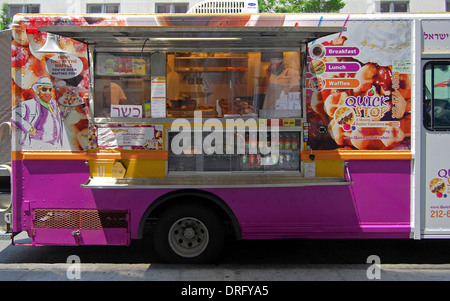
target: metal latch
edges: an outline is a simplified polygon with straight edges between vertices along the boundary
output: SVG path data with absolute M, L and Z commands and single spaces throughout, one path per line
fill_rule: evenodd
M 12 222 L 12 213 L 5 213 L 4 218 L 4 222 L 5 220 L 6 224 L 11 224 Z
M 72 233 L 71 233 L 73 237 L 75 237 L 81 235 L 81 231 L 79 230 L 75 230 L 77 231 L 72 231 Z
M 348 162 L 344 162 L 344 168 L 347 175 L 347 182 L 352 183 L 353 183 L 353 182 L 350 171 L 348 167 Z

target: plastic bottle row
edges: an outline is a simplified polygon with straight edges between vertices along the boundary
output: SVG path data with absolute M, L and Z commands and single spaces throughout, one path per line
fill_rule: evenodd
M 281 150 L 297 150 L 299 149 L 299 145 L 298 134 L 296 133 L 283 133 L 279 135 L 279 137 L 278 142 L 274 142 L 277 144 L 273 146 L 278 149 Z M 272 144 L 271 146 L 272 141 L 271 139 L 267 139 L 267 141 L 251 141 L 248 136 L 246 136 L 245 141 L 245 146 L 246 150 L 253 149 L 255 149 L 258 145 L 259 149 L 261 149 L 265 147 L 271 148 Z
M 240 156 L 240 167 L 243 169 L 258 167 L 264 166 L 266 170 L 267 169 L 297 169 L 299 162 L 299 155 L 296 153 L 289 153 L 283 154 L 275 154 L 263 156 L 259 154 L 244 154 Z

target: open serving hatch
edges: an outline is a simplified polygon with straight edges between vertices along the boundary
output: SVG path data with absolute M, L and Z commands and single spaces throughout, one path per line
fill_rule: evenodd
M 175 27 L 149 26 L 116 26 L 112 27 L 102 26 L 45 26 L 38 29 L 42 31 L 70 38 L 96 47 L 145 48 L 154 51 L 197 51 L 201 50 L 210 51 L 223 51 L 224 49 L 236 51 L 261 51 L 266 49 L 272 51 L 298 51 L 301 45 L 305 45 L 309 42 L 324 36 L 345 31 L 345 28 L 339 27 L 251 27 Z

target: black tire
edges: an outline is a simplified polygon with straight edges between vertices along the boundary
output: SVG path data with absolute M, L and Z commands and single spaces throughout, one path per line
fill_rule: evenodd
M 208 207 L 196 204 L 177 204 L 165 210 L 159 217 L 155 227 L 154 238 L 154 248 L 160 259 L 166 262 L 179 263 L 205 263 L 210 262 L 217 258 L 220 254 L 224 243 L 225 232 L 222 220 L 215 211 Z

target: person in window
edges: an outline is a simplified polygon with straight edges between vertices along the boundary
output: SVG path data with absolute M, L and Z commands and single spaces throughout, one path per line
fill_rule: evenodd
M 284 60 L 280 57 L 281 58 L 273 58 L 270 60 L 270 64 L 266 71 L 266 76 L 264 82 L 266 89 L 266 95 L 263 106 L 263 109 L 268 110 L 272 110 L 276 108 L 276 104 L 279 99 L 286 96 L 289 92 L 299 91 L 298 87 L 299 83 L 300 75 L 299 71 L 292 67 L 290 63 Z
M 109 79 L 109 84 L 105 85 L 104 90 L 104 100 L 106 101 L 110 100 L 110 104 L 113 105 L 122 105 L 126 103 L 127 98 L 123 90 L 118 84 L 113 82 Z
M 11 121 L 14 126 L 20 130 L 21 136 L 19 141 L 21 145 L 26 145 L 31 147 L 36 146 L 42 146 L 48 144 L 58 146 L 62 146 L 62 131 L 64 114 L 60 111 L 52 92 L 53 88 L 51 81 L 48 77 L 41 77 L 32 87 L 36 94 L 35 98 L 24 101 L 20 103 L 13 109 Z
M 110 116 L 111 109 L 111 105 L 122 105 L 126 104 L 127 98 L 122 88 L 116 83 L 112 82 L 110 78 L 106 78 L 105 84 L 103 88 L 103 94 L 102 105 L 101 109 L 102 113 L 96 115 Z

